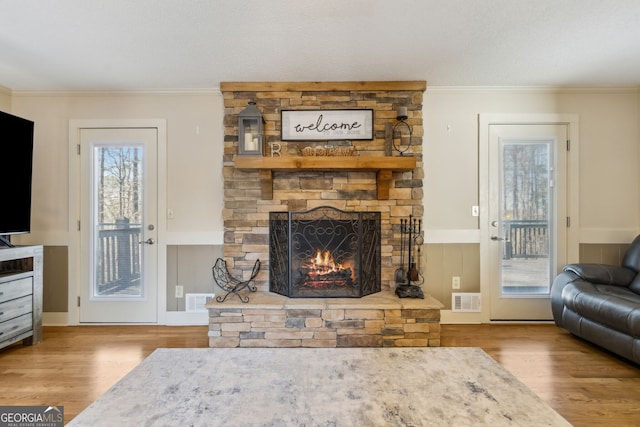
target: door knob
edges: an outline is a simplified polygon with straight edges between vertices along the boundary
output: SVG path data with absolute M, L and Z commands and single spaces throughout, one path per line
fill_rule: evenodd
M 505 240 L 505 238 L 494 235 L 493 234 L 490 238 L 495 241 L 500 241 Z
M 146 244 L 153 245 L 155 242 L 153 238 L 149 238 L 145 241 L 142 241 L 138 243 L 140 244 Z

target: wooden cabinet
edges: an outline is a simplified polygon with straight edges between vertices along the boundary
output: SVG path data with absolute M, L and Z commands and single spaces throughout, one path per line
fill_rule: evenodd
M 42 246 L 26 246 L 0 249 L 0 349 L 21 340 L 26 345 L 38 344 L 42 339 L 42 306 L 43 302 L 42 281 L 43 251 Z

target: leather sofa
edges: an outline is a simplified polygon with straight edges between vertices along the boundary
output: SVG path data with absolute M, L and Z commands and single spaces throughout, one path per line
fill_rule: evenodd
M 553 282 L 551 292 L 551 305 L 555 324 L 567 330 L 571 333 L 633 362 L 640 364 L 640 234 L 633 241 L 624 256 L 620 266 L 597 264 L 567 264 Z

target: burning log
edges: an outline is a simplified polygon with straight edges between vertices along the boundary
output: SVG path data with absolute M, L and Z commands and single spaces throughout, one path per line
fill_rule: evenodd
M 335 262 L 330 252 L 317 249 L 316 255 L 305 262 L 300 270 L 302 278 L 299 285 L 304 287 L 323 288 L 336 286 L 340 287 L 349 286 L 353 286 L 353 281 L 354 273 L 351 267 Z

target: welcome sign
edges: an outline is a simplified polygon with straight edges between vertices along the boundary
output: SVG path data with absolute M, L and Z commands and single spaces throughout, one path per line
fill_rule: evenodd
M 359 109 L 357 110 L 281 110 L 281 136 L 283 141 L 352 140 L 373 140 L 373 109 Z

